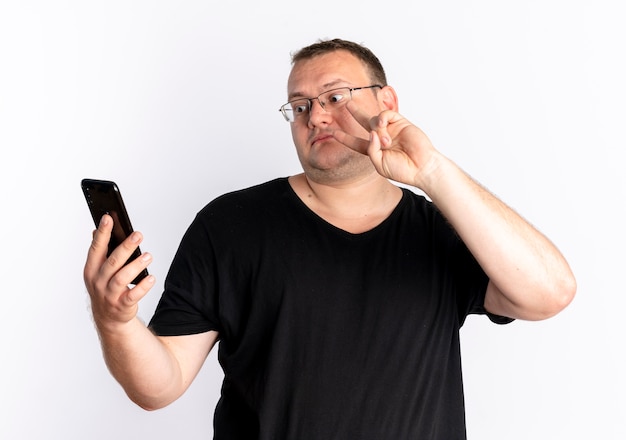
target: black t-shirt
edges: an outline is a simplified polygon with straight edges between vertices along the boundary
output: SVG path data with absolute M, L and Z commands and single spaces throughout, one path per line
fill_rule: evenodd
M 149 326 L 159 335 L 183 335 L 215 330 L 219 331 L 219 360 L 225 374 L 222 395 L 214 416 L 215 439 L 316 439 L 400 440 L 405 439 L 465 439 L 465 423 L 459 340 L 459 329 L 469 313 L 484 314 L 484 296 L 488 279 L 469 252 L 432 203 L 404 188 L 401 202 L 386 220 L 370 231 L 354 235 L 331 225 L 309 210 L 293 191 L 286 178 L 281 178 L 255 187 L 221 196 L 200 211 L 183 238 L 168 274 L 163 295 Z

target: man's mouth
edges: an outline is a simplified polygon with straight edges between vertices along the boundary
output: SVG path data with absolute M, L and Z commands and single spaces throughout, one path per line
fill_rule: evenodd
M 322 133 L 324 134 L 319 134 L 313 137 L 311 143 L 311 145 L 329 140 L 334 138 L 333 137 L 332 134 L 328 133 Z

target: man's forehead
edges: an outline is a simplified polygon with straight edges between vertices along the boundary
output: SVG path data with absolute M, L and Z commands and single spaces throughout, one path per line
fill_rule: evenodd
M 313 93 L 320 93 L 333 87 L 352 86 L 368 78 L 367 69 L 365 65 L 356 57 L 350 53 L 345 51 L 337 51 L 319 55 L 309 59 L 301 60 L 294 64 L 289 76 L 287 87 L 289 96 L 307 96 Z
M 337 78 L 335 79 L 316 86 L 314 91 L 313 88 L 301 89 L 296 88 L 290 89 L 288 91 L 289 97 L 308 96 L 312 93 L 322 93 L 325 91 L 333 89 L 333 88 L 351 85 L 351 83 L 341 78 Z

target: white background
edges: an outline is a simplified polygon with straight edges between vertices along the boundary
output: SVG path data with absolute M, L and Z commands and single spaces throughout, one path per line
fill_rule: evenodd
M 189 393 L 166 409 L 148 414 L 130 403 L 103 363 L 82 279 L 82 269 L 93 226 L 78 184 L 83 176 L 117 181 L 135 225 L 146 237 L 143 247 L 156 257 L 151 269 L 159 283 L 141 305 L 140 315 L 148 321 L 156 304 L 169 263 L 187 225 L 202 206 L 220 193 L 300 171 L 287 126 L 277 109 L 285 100 L 291 52 L 322 38 L 342 37 L 366 44 L 379 56 L 400 99 L 400 112 L 424 129 L 437 147 L 548 235 L 566 255 L 578 279 L 578 295 L 569 308 L 553 319 L 538 323 L 518 322 L 502 328 L 471 316 L 462 330 L 469 439 L 626 439 L 623 324 L 626 179 L 623 175 L 625 103 L 624 17 L 618 0 L 505 2 L 496 0 L 314 2 L 108 1 L 4 1 L 0 6 L 0 197 L 1 204 L 0 379 L 0 439 L 211 438 L 213 413 L 222 375 L 213 352 Z

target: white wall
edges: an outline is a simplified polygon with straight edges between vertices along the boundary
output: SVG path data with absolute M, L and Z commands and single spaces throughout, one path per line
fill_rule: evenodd
M 82 280 L 82 267 L 93 227 L 78 184 L 82 177 L 112 179 L 119 183 L 135 226 L 147 236 L 143 247 L 156 257 L 151 269 L 160 283 L 142 304 L 140 316 L 149 319 L 159 297 L 161 284 L 181 235 L 198 209 L 220 193 L 299 171 L 287 126 L 276 109 L 284 102 L 290 52 L 323 37 L 341 37 L 365 43 L 380 57 L 400 98 L 401 112 L 425 130 L 438 147 L 552 238 L 569 259 L 579 282 L 578 296 L 567 310 L 552 320 L 499 327 L 471 317 L 462 331 L 469 439 L 508 439 L 625 438 L 625 362 L 621 308 L 626 304 L 623 278 L 626 183 L 623 173 L 626 113 L 624 31 L 618 0 L 505 2 L 493 0 L 315 2 L 103 1 L 4 1 L 0 6 L 0 222 L 3 239 L 1 251 L 0 342 L 3 363 L 0 378 L 0 439 L 210 438 L 221 373 L 213 353 L 188 394 L 166 409 L 147 414 L 130 403 L 104 367 Z

